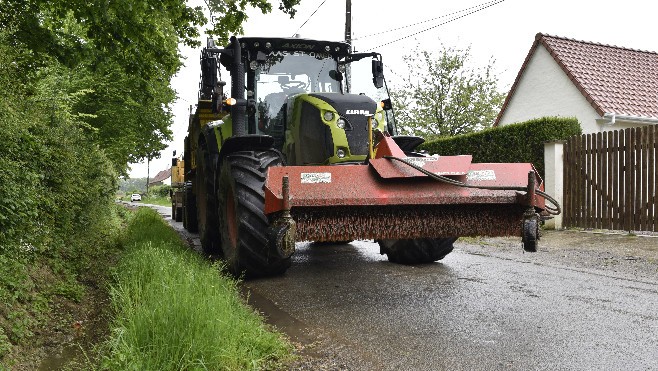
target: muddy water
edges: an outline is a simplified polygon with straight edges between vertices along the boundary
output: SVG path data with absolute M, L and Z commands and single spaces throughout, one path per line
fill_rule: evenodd
M 79 359 L 83 357 L 83 353 L 79 345 L 75 344 L 71 344 L 63 347 L 59 353 L 48 356 L 42 360 L 38 368 L 38 371 L 46 371 L 61 370 L 67 365 L 74 360 Z

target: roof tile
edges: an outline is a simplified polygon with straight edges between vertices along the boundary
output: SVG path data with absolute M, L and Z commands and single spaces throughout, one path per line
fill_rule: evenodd
M 166 180 L 168 178 L 171 176 L 171 169 L 169 168 L 170 169 L 163 170 L 157 173 L 155 177 L 150 180 L 149 183 L 150 184 Z
M 586 97 L 591 99 L 593 106 L 600 114 L 609 113 L 648 117 L 658 117 L 658 53 L 631 49 L 541 34 L 538 34 L 536 40 L 547 48 L 556 61 L 572 79 L 577 86 Z

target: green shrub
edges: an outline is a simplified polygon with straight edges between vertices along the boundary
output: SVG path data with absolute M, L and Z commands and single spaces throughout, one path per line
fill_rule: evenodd
M 171 196 L 170 195 L 171 186 L 164 184 L 165 185 L 154 186 L 149 189 L 149 196 L 161 197 L 162 198 Z
M 524 122 L 483 130 L 479 132 L 424 143 L 420 148 L 434 154 L 445 155 L 464 155 L 469 154 L 473 156 L 473 162 L 484 163 L 490 162 L 495 163 L 532 163 L 543 178 L 544 174 L 544 143 L 550 141 L 565 140 L 574 135 L 580 135 L 582 131 L 576 118 L 552 117 L 545 117 Z

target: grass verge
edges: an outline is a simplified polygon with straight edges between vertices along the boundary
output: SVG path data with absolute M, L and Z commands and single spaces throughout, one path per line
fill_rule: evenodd
M 111 337 L 102 347 L 101 369 L 178 370 L 185 369 L 236 370 L 276 369 L 291 356 L 292 347 L 281 335 L 272 331 L 263 323 L 262 318 L 242 302 L 238 293 L 237 282 L 220 273 L 220 269 L 189 249 L 174 231 L 150 208 L 140 208 L 128 226 L 124 241 L 126 252 L 115 271 L 115 281 L 110 292 L 112 304 L 116 314 Z
M 169 206 L 169 208 L 172 204 L 172 200 L 168 197 L 148 196 L 149 197 L 145 197 L 142 201 L 143 203 L 159 205 L 160 206 Z
M 118 198 L 119 201 L 123 201 L 128 202 L 132 204 L 136 204 L 140 203 L 151 204 L 162 206 L 171 206 L 172 204 L 171 198 L 167 197 L 153 196 L 144 196 L 140 202 L 131 202 L 130 195 L 126 195 Z

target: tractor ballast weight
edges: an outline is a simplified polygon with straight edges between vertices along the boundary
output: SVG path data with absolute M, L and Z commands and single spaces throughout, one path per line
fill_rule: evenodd
M 541 218 L 559 211 L 559 207 L 546 206 L 546 199 L 556 204 L 544 191 L 541 179 L 531 164 L 473 164 L 470 156 L 431 156 L 413 151 L 423 140 L 416 137 L 396 136 L 396 129 L 389 118 L 390 100 L 379 104 L 366 95 L 351 92 L 357 85 L 348 74 L 359 60 L 371 58 L 369 84 L 380 89 L 384 84 L 382 58 L 378 53 L 352 53 L 347 43 L 300 39 L 233 37 L 226 49 L 218 49 L 212 42 L 202 51 L 199 100 L 195 112 L 191 111 L 185 154 L 185 181 L 191 191 L 184 208 L 194 209 L 196 215 L 194 227 L 198 227 L 204 251 L 222 257 L 231 273 L 255 276 L 282 274 L 288 267 L 297 241 L 344 241 L 370 239 L 377 241 L 390 261 L 409 264 L 434 262 L 449 254 L 458 236 L 520 236 L 525 250 L 536 251 Z M 225 83 L 216 75 L 223 65 L 231 74 L 231 95 L 225 96 Z

